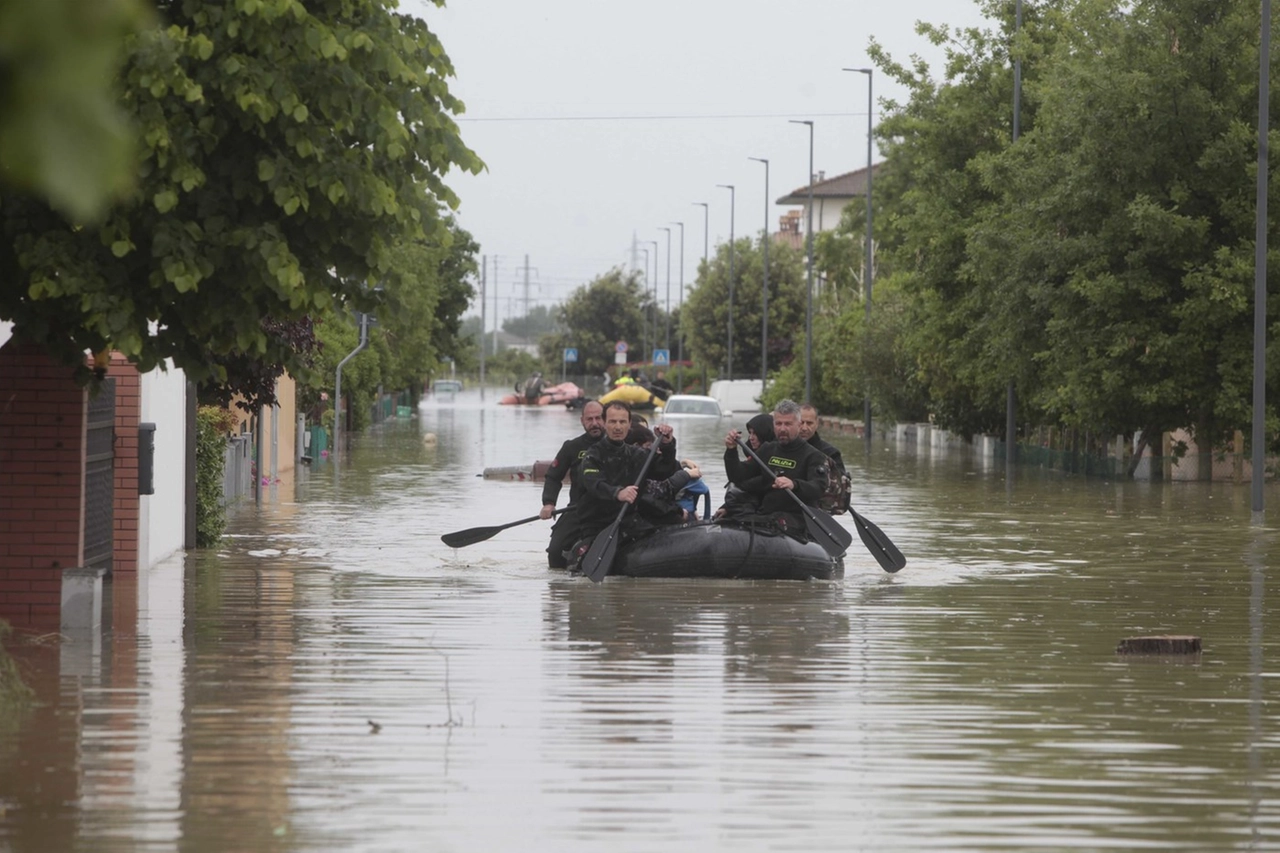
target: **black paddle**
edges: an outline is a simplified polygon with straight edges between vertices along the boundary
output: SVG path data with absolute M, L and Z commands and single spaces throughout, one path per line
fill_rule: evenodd
M 906 564 L 905 557 L 892 541 L 873 523 L 861 516 L 847 504 L 846 508 L 853 517 L 857 531 L 864 544 L 872 555 L 886 572 L 893 573 L 903 568 Z
M 608 573 L 614 559 L 618 545 L 618 537 L 620 526 L 625 514 L 632 505 L 624 502 L 614 522 L 607 528 L 596 536 L 592 544 L 581 562 L 581 571 L 593 582 L 601 582 Z M 638 489 L 642 487 L 645 476 L 658 449 L 659 441 L 655 439 L 635 484 Z
M 539 520 L 542 516 L 534 516 L 497 526 L 473 528 L 441 535 L 442 542 L 452 548 L 462 548 L 488 539 L 505 529 Z M 566 511 L 570 507 L 564 507 L 553 512 L 553 517 Z
M 802 510 L 809 536 L 826 550 L 828 554 L 834 557 L 842 555 L 853 541 L 852 534 L 825 511 L 807 505 L 790 489 L 785 489 L 787 493 Z M 778 477 L 742 439 L 738 437 L 737 442 L 757 463 L 774 481 Z

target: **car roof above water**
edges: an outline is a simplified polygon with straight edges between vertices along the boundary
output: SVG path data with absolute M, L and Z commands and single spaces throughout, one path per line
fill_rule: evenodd
M 720 406 L 714 397 L 699 395 L 672 395 L 665 403 L 662 413 L 663 417 L 682 416 L 720 417 L 723 413 Z

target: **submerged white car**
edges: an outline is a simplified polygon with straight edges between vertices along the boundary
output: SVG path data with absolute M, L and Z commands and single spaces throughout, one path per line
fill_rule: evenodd
M 666 402 L 661 413 L 661 418 L 665 420 L 674 417 L 692 417 L 719 418 L 723 414 L 720 405 L 714 397 L 699 395 L 672 395 Z

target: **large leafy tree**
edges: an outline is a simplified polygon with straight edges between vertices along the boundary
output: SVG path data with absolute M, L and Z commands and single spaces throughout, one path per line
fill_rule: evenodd
M 15 320 L 18 333 L 76 365 L 85 350 L 119 349 L 145 371 L 170 358 L 197 380 L 226 382 L 222 359 L 234 353 L 291 369 L 300 361 L 285 337 L 269 334 L 270 322 L 303 320 L 376 304 L 372 284 L 397 270 L 397 247 L 420 240 L 440 244 L 449 233 L 440 206 L 457 204 L 442 178 L 454 166 L 476 171 L 481 162 L 462 142 L 452 116 L 463 108 L 447 89 L 452 66 L 425 21 L 395 12 L 393 0 L 261 0 L 163 0 L 157 4 L 159 23 L 129 39 L 120 84 L 122 105 L 135 124 L 142 149 L 135 192 L 99 220 L 69 218 L 38 197 L 8 193 L 0 201 L 0 315 Z
M 708 266 L 700 266 L 699 275 L 685 302 L 682 320 L 688 349 L 696 361 L 720 371 L 727 369 L 729 294 L 729 247 L 728 243 L 719 245 Z M 801 253 L 784 243 L 773 242 L 769 254 L 769 286 L 768 365 L 772 371 L 784 366 L 797 354 L 802 355 L 806 309 L 804 264 Z M 763 261 L 760 243 L 744 238 L 734 242 L 733 308 L 734 354 L 733 376 L 737 378 L 758 377 L 761 369 L 763 301 Z
M 574 291 L 560 308 L 558 322 L 565 331 L 543 336 L 539 347 L 544 365 L 560 367 L 563 348 L 576 347 L 579 352 L 578 370 L 589 375 L 602 374 L 613 362 L 616 342 L 623 341 L 630 343 L 641 339 L 644 320 L 642 309 L 644 303 L 642 274 L 614 268 Z
M 1065 425 L 1110 433 L 1142 430 L 1147 437 L 1186 425 L 1212 446 L 1224 429 L 1244 427 L 1249 421 L 1253 253 L 1253 172 L 1259 18 L 1256 3 L 1199 0 L 1123 3 L 1094 1 L 1069 4 L 1061 18 L 1056 49 L 1049 55 L 1040 82 L 1041 117 L 1026 145 L 981 164 L 988 185 L 1003 188 L 999 205 L 974 225 L 971 243 L 972 270 L 977 280 L 994 281 L 1001 266 L 1031 270 L 1035 284 L 1028 291 L 1044 335 L 1036 357 L 1043 374 L 1037 401 L 1040 408 Z
M 883 101 L 886 116 L 876 130 L 889 159 L 876 189 L 877 275 L 892 275 L 907 299 L 900 345 L 915 363 L 915 373 L 937 424 L 964 434 L 1002 430 L 1005 416 L 1005 389 L 1011 379 L 1025 389 L 1035 375 L 1032 342 L 1039 328 L 1027 307 L 1026 272 L 1008 264 L 979 285 L 970 266 L 972 222 L 996 202 L 998 195 L 980 168 L 981 158 L 1005 151 L 1011 143 L 1013 78 L 1010 61 L 1013 3 L 990 0 L 983 7 L 998 29 L 967 28 L 959 31 L 920 23 L 917 30 L 946 53 L 940 79 L 920 60 L 904 66 L 873 42 L 871 53 L 881 71 L 907 88 L 906 102 Z M 1038 115 L 1034 88 L 1044 27 L 1041 8 L 1028 2 L 1020 41 L 1026 84 L 1020 123 L 1025 134 Z M 848 217 L 846 227 L 861 221 Z M 884 396 L 873 388 L 873 398 Z
M 445 358 L 457 358 L 463 348 L 470 348 L 472 343 L 461 335 L 459 319 L 472 294 L 470 280 L 476 271 L 475 256 L 478 247 L 469 233 L 449 219 L 446 239 L 442 244 L 408 243 L 395 248 L 393 271 L 378 282 L 383 299 L 369 327 L 369 345 L 344 368 L 343 389 L 353 400 L 357 426 L 363 426 L 366 409 L 380 386 L 387 392 L 409 389 L 416 392 L 430 376 L 438 373 Z M 314 369 L 305 374 L 299 384 L 299 409 L 314 413 L 320 410 L 321 394 L 334 389 L 336 367 L 358 344 L 358 318 L 354 313 L 331 317 L 317 329 L 322 351 L 313 355 Z

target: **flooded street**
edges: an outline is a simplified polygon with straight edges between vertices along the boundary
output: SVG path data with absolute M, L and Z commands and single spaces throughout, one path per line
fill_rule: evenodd
M 0 721 L 0 851 L 104 851 L 947 850 L 1280 850 L 1280 706 L 1273 704 L 1278 596 L 1266 596 L 1267 569 L 1280 553 L 1275 527 L 1251 528 L 1248 486 L 1120 483 L 1023 470 L 1013 487 L 963 453 L 937 457 L 835 436 L 854 477 L 854 506 L 893 539 L 909 560 L 903 572 L 886 575 L 855 538 L 840 582 L 606 580 L 602 585 L 545 568 L 549 522 L 528 523 L 456 552 L 440 544 L 442 533 L 536 515 L 541 484 L 482 478 L 484 468 L 533 464 L 579 431 L 576 412 L 503 408 L 471 391 L 370 431 L 339 463 L 319 460 L 261 504 L 237 508 L 223 548 L 179 555 L 115 589 L 114 627 L 100 640 L 14 637 L 13 653 L 43 703 L 24 721 Z M 715 497 L 723 492 L 723 435 L 741 419 L 675 424 L 680 455 L 702 463 Z M 1117 657 L 1120 638 L 1162 632 L 1203 636 L 1204 654 L 1183 660 Z M 1268 487 L 1268 518 L 1280 513 L 1280 490 Z

